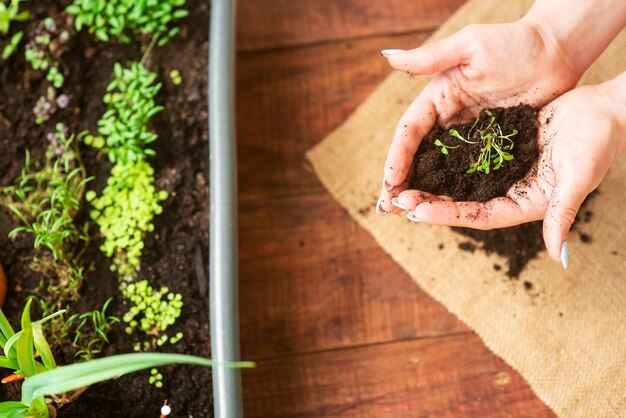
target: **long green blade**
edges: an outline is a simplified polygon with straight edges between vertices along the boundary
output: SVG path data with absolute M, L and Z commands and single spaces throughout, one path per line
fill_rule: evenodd
M 35 348 L 41 357 L 44 364 L 47 369 L 52 369 L 56 368 L 56 363 L 50 347 L 46 340 L 42 330 L 42 326 L 34 326 L 32 332 L 33 330 L 33 339 Z
M 13 370 L 18 370 L 19 368 L 17 361 L 2 356 L 1 358 L 0 356 L 0 368 L 5 368 Z
M 28 377 L 32 376 L 36 374 L 32 329 L 32 325 L 30 317 L 30 308 L 32 299 L 27 301 L 21 318 L 22 332 L 22 336 L 16 341 L 16 351 L 17 349 L 16 357 L 21 373 Z
M 231 362 L 217 363 L 205 358 L 176 354 L 148 353 L 139 353 L 137 354 L 126 354 L 88 361 L 59 368 L 35 375 L 26 379 L 22 387 L 22 401 L 27 404 L 31 403 L 35 398 L 55 394 L 61 394 L 126 374 L 144 369 L 177 363 L 186 364 L 192 364 L 209 367 L 214 366 L 233 367 L 237 368 L 246 367 L 254 367 L 254 363 L 248 362 Z
M 5 417 L 18 417 L 24 415 L 28 410 L 28 406 L 22 403 L 18 402 L 13 402 L 9 401 L 0 403 L 0 416 Z
M 0 308 L 0 347 L 4 348 L 7 339 L 14 335 L 14 331 L 7 319 L 2 310 Z

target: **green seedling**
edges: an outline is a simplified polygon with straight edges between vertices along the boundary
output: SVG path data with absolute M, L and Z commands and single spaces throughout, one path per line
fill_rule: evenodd
M 171 293 L 167 287 L 163 287 L 156 291 L 149 284 L 147 280 L 143 280 L 134 283 L 130 283 L 122 286 L 122 293 L 133 305 L 124 316 L 123 320 L 127 325 L 125 329 L 128 334 L 132 334 L 136 328 L 149 335 L 156 335 L 167 330 L 180 317 L 183 305 L 182 294 Z M 160 337 L 157 341 L 157 345 L 161 346 L 169 339 L 166 335 Z
M 161 87 L 156 81 L 157 74 L 147 71 L 140 62 L 134 62 L 124 69 L 118 62 L 114 66 L 114 78 L 108 86 L 104 101 L 107 106 L 106 112 L 98 122 L 98 136 L 90 135 L 85 136 L 85 143 L 106 153 L 110 161 L 114 163 L 107 185 L 100 196 L 93 192 L 88 193 L 86 197 L 92 204 L 91 218 L 96 222 L 105 239 L 100 249 L 109 257 L 113 259 L 112 269 L 128 281 L 132 281 L 140 267 L 140 259 L 144 246 L 143 242 L 145 235 L 154 229 L 152 221 L 154 217 L 162 212 L 161 202 L 168 197 L 167 192 L 155 190 L 154 171 L 146 159 L 156 153 L 148 147 L 158 136 L 150 130 L 150 119 L 164 108 L 155 104 L 155 97 Z
M 491 111 L 485 110 L 487 117 L 487 121 L 483 121 L 479 115 L 475 120 L 465 137 L 453 128 L 448 131 L 449 135 L 459 140 L 468 144 L 481 144 L 480 153 L 476 162 L 471 164 L 467 172 L 469 174 L 476 172 L 481 172 L 488 174 L 493 171 L 500 169 L 505 162 L 513 160 L 514 158 L 512 151 L 514 147 L 514 142 L 511 138 L 519 133 L 515 128 L 511 134 L 504 135 L 500 125 L 495 121 L 495 117 Z M 443 154 L 448 155 L 448 149 L 458 148 L 458 146 L 451 146 L 444 144 L 437 138 L 433 144 L 440 147 Z
M 67 12 L 76 16 L 75 23 L 76 28 L 79 32 L 85 27 L 100 41 L 107 42 L 113 37 L 121 43 L 129 43 L 132 38 L 146 39 L 145 38 L 159 39 L 158 46 L 164 45 L 174 36 L 180 32 L 180 27 L 177 26 L 178 21 L 188 15 L 188 11 L 184 9 L 185 0 L 161 0 L 157 1 L 151 0 L 146 1 L 126 0 L 74 0 L 71 5 L 66 8 Z
M 31 14 L 27 11 L 21 12 L 19 10 L 20 3 L 24 0 L 11 0 L 8 6 L 4 1 L 0 2 L 0 35 L 8 35 L 11 23 L 13 21 L 19 22 L 28 20 Z M 2 54 L 2 58 L 5 60 L 9 58 L 17 49 L 24 35 L 23 31 L 16 32 L 18 33 L 13 34 L 8 43 L 4 48 Z
M 156 104 L 155 98 L 162 85 L 156 82 L 157 74 L 149 71 L 140 62 L 133 62 L 125 68 L 117 62 L 113 68 L 114 78 L 109 84 L 103 100 L 106 106 L 106 111 L 103 116 L 98 122 L 98 136 L 87 135 L 84 140 L 86 144 L 105 151 L 111 162 L 135 162 L 156 154 L 147 146 L 158 137 L 150 129 L 149 121 L 152 117 L 164 109 Z
M 190 364 L 208 367 L 215 365 L 222 367 L 245 368 L 255 367 L 253 362 L 229 362 L 217 363 L 207 359 L 187 355 L 150 353 L 125 354 L 58 367 L 41 327 L 44 322 L 63 312 L 58 312 L 37 322 L 31 322 L 30 311 L 31 301 L 27 301 L 21 317 L 21 330 L 16 333 L 0 309 L 0 346 L 4 354 L 0 356 L 0 367 L 14 371 L 12 375 L 1 382 L 6 383 L 23 380 L 20 401 L 6 401 L 0 403 L 0 416 L 18 418 L 43 418 L 56 417 L 55 404 L 65 404 L 73 400 L 91 385 L 137 371 L 172 364 Z M 150 374 L 155 377 L 154 384 L 157 385 L 157 378 L 160 372 Z M 162 387 L 162 375 L 160 381 Z
M 163 375 L 156 368 L 152 368 L 154 369 L 151 369 L 150 374 L 149 383 L 157 388 L 162 388 L 163 386 Z
M 100 310 L 96 310 L 80 314 L 75 314 L 68 318 L 67 322 L 67 326 L 74 335 L 72 341 L 72 345 L 79 349 L 74 355 L 84 360 L 91 360 L 101 353 L 104 345 L 109 343 L 108 334 L 111 330 L 113 325 L 120 322 L 118 317 L 107 314 L 107 310 L 112 300 L 110 297 Z
M 174 69 L 169 74 L 171 79 L 175 86 L 176 85 L 180 85 L 182 82 L 182 77 L 179 71 L 180 70 Z
M 65 81 L 65 77 L 63 75 L 58 69 L 57 67 L 50 67 L 47 73 L 46 78 L 47 80 L 51 82 L 53 86 L 57 89 L 59 89 L 63 87 Z
M 444 144 L 438 139 L 437 138 L 434 142 L 434 145 L 441 148 L 441 152 L 445 155 L 447 155 L 449 154 L 449 150 L 452 149 L 458 148 L 460 146 L 449 146 Z

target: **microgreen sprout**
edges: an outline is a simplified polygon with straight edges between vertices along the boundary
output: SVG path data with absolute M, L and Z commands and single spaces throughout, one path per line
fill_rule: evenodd
M 441 152 L 445 155 L 447 155 L 449 154 L 449 150 L 452 149 L 458 148 L 460 146 L 449 146 L 444 144 L 439 140 L 441 139 L 436 139 L 435 138 L 434 145 L 439 147 L 441 148 Z
M 182 77 L 179 71 L 180 70 L 174 69 L 169 74 L 171 79 L 175 86 L 176 85 L 180 85 L 182 82 Z
M 141 63 L 134 62 L 124 69 L 118 62 L 114 66 L 114 78 L 108 86 L 104 101 L 108 109 L 98 123 L 98 136 L 87 135 L 84 140 L 86 144 L 105 151 L 110 161 L 114 163 L 107 185 L 100 196 L 93 192 L 88 193 L 86 197 L 92 204 L 91 218 L 97 223 L 105 239 L 101 249 L 107 256 L 113 258 L 112 269 L 116 271 L 123 277 L 132 279 L 140 269 L 140 258 L 143 248 L 143 240 L 146 234 L 154 229 L 152 222 L 154 216 L 163 212 L 160 202 L 169 197 L 165 191 L 157 191 L 154 185 L 154 170 L 146 160 L 147 157 L 154 155 L 154 151 L 147 146 L 158 137 L 151 131 L 149 123 L 151 118 L 163 108 L 157 105 L 154 99 L 162 84 L 156 82 L 156 74 L 148 71 Z
M 150 374 L 149 383 L 157 388 L 162 388 L 163 386 L 163 375 L 156 368 L 152 368 L 154 369 L 151 369 Z
M 509 134 L 504 134 L 500 125 L 496 123 L 494 114 L 489 110 L 485 108 L 484 112 L 487 116 L 486 120 L 481 120 L 480 114 L 475 120 L 466 136 L 461 135 L 456 129 L 449 129 L 448 134 L 453 137 L 468 144 L 481 144 L 480 153 L 476 162 L 472 163 L 467 171 L 468 175 L 475 172 L 481 172 L 488 174 L 492 171 L 500 169 L 505 162 L 514 159 L 512 152 L 514 146 L 514 142 L 511 138 L 519 133 L 515 129 Z M 458 148 L 458 146 L 451 146 L 444 144 L 439 139 L 435 139 L 434 145 L 440 147 L 443 154 L 447 155 L 449 149 Z
M 134 330 L 138 328 L 146 334 L 156 335 L 166 330 L 175 323 L 176 319 L 180 316 L 183 305 L 182 294 L 171 293 L 167 287 L 162 287 L 157 291 L 150 286 L 147 280 L 142 280 L 134 283 L 130 283 L 122 286 L 122 293 L 133 305 L 124 316 L 123 320 L 127 325 L 125 329 L 128 334 L 132 334 Z M 157 345 L 162 345 L 168 340 L 167 336 L 162 335 L 158 340 Z
M 114 78 L 109 84 L 103 100 L 107 107 L 106 111 L 103 116 L 98 122 L 98 136 L 87 135 L 84 140 L 86 144 L 105 151 L 111 162 L 120 162 L 137 161 L 156 154 L 147 146 L 158 137 L 150 129 L 149 120 L 164 108 L 155 104 L 155 98 L 161 87 L 161 83 L 156 83 L 157 74 L 149 71 L 140 62 L 132 62 L 126 69 L 119 63 L 114 64 Z
M 11 21 L 15 21 L 19 22 L 28 20 L 30 13 L 26 11 L 22 12 L 19 11 L 20 3 L 24 0 L 10 0 L 8 6 L 4 0 L 0 2 L 0 35 L 9 35 Z M 4 48 L 2 52 L 2 58 L 5 60 L 9 58 L 17 49 L 24 35 L 23 31 L 19 31 L 12 35 L 8 43 Z
M 111 330 L 114 324 L 120 322 L 119 318 L 107 314 L 107 310 L 112 300 L 110 297 L 104 304 L 100 310 L 96 310 L 80 314 L 75 314 L 68 318 L 67 325 L 71 330 L 74 335 L 72 342 L 73 346 L 79 349 L 74 355 L 84 360 L 90 360 L 100 354 L 105 344 L 109 343 L 108 334 Z
M 59 124 L 55 142 L 50 144 L 46 152 L 46 158 L 42 167 L 37 170 L 33 168 L 30 159 L 30 153 L 26 153 L 25 167 L 12 185 L 0 189 L 0 204 L 8 208 L 20 224 L 8 234 L 12 237 L 20 233 L 33 235 L 35 248 L 49 251 L 39 251 L 30 266 L 48 280 L 48 294 L 45 298 L 54 300 L 59 308 L 67 301 L 77 299 L 79 290 L 83 280 L 83 269 L 77 245 L 85 244 L 88 239 L 87 225 L 81 226 L 75 224 L 74 219 L 80 208 L 80 204 L 86 185 L 92 179 L 87 177 L 72 136 L 67 140 L 62 132 L 63 126 Z
M 123 43 L 129 43 L 132 38 L 159 38 L 158 46 L 164 45 L 174 36 L 180 32 L 177 22 L 189 13 L 184 7 L 186 0 L 150 0 L 146 1 L 126 0 L 74 0 L 72 4 L 65 9 L 68 13 L 76 16 L 75 25 L 79 32 L 85 26 L 99 41 L 108 42 L 112 37 Z

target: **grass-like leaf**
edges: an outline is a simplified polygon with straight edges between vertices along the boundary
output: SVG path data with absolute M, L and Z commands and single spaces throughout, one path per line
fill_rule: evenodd
M 144 369 L 176 363 L 185 364 L 191 364 L 209 367 L 212 366 L 242 368 L 254 367 L 254 363 L 248 362 L 229 362 L 219 363 L 205 358 L 176 354 L 148 353 L 126 354 L 75 364 L 41 373 L 26 379 L 22 387 L 22 401 L 27 404 L 40 397 L 56 394 L 61 394 L 126 374 Z

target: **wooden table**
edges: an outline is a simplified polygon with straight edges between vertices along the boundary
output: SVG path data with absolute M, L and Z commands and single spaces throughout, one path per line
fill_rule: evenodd
M 457 0 L 239 0 L 237 116 L 239 162 L 241 335 L 243 359 L 257 361 L 258 369 L 244 372 L 244 403 L 247 417 L 553 417 L 549 409 L 535 396 L 521 376 L 490 352 L 472 331 L 423 292 L 400 267 L 378 247 L 370 235 L 358 227 L 323 188 L 305 161 L 304 153 L 337 127 L 392 70 L 378 52 L 385 48 L 411 48 L 419 45 L 465 1 Z

